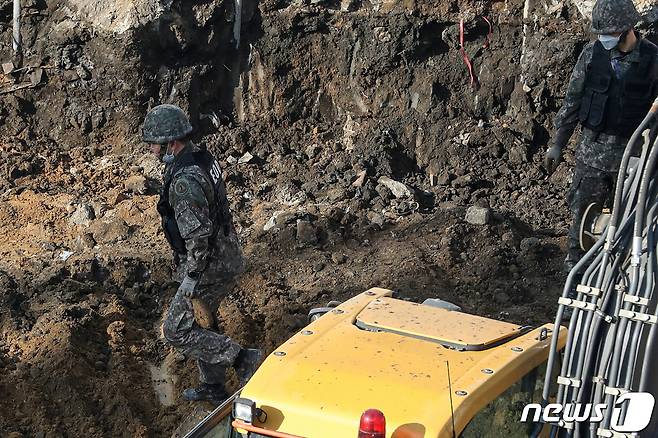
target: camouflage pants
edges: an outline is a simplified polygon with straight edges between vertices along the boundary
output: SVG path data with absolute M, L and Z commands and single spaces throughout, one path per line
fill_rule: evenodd
M 568 235 L 569 240 L 568 247 L 568 253 L 566 261 L 575 263 L 581 258 L 584 253 L 580 247 L 579 237 L 582 218 L 587 207 L 592 203 L 597 203 L 606 206 L 611 206 L 617 175 L 617 171 L 603 171 L 587 165 L 577 160 L 572 185 L 567 200 L 573 219 Z
M 219 384 L 225 381 L 225 372 L 234 362 L 242 347 L 227 336 L 216 332 L 204 329 L 197 325 L 194 315 L 192 300 L 177 292 L 171 302 L 163 327 L 164 336 L 168 342 L 186 356 L 197 360 L 200 382 L 210 384 Z M 205 297 L 212 296 L 217 297 L 221 292 L 221 286 L 214 285 L 200 286 L 200 296 Z

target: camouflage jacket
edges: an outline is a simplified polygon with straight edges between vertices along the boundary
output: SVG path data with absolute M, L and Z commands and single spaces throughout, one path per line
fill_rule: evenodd
M 555 118 L 555 139 L 561 139 L 566 144 L 573 133 L 579 122 L 579 114 L 580 106 L 585 90 L 587 68 L 591 61 L 595 42 L 590 42 L 583 49 L 573 70 L 562 106 Z M 576 159 L 589 166 L 606 171 L 616 171 L 624 149 L 626 145 L 627 139 L 620 138 L 602 133 L 597 135 L 586 127 L 583 131 L 583 135 L 576 148 Z M 640 39 L 638 34 L 638 42 L 632 52 L 626 54 L 615 48 L 611 50 L 611 59 L 620 75 L 623 76 L 633 64 L 639 62 L 640 56 Z M 658 57 L 652 69 L 653 74 L 658 78 Z
M 174 214 L 181 236 L 184 240 L 187 253 L 177 257 L 176 277 L 181 280 L 187 272 L 201 272 L 200 284 L 211 284 L 231 277 L 243 271 L 245 262 L 243 257 L 242 250 L 232 225 L 228 237 L 222 231 L 214 232 L 221 225 L 213 223 L 216 219 L 211 216 L 211 207 L 214 203 L 214 188 L 205 171 L 196 165 L 181 168 L 173 175 L 169 190 L 169 202 Z M 199 151 L 197 147 L 192 145 L 187 147 L 177 155 L 177 161 L 184 153 Z M 175 162 L 166 166 L 165 171 L 165 180 L 174 167 Z

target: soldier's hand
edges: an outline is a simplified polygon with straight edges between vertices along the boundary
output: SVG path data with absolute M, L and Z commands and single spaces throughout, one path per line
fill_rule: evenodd
M 561 159 L 561 148 L 558 146 L 551 146 L 546 152 L 544 158 L 544 166 L 548 173 L 551 174 L 556 170 Z
M 178 292 L 189 298 L 193 298 L 198 295 L 197 288 L 198 279 L 194 279 L 189 276 L 185 276 L 178 289 Z

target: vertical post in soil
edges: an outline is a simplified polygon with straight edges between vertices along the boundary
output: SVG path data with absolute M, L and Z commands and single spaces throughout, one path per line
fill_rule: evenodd
M 239 48 L 240 40 L 241 27 L 242 7 L 242 0 L 235 0 L 235 9 L 234 26 L 233 30 L 235 43 L 236 45 L 236 49 Z
M 532 9 L 534 5 L 533 0 L 525 0 L 523 15 L 523 30 L 522 48 L 520 61 L 521 67 L 521 81 L 525 86 L 525 62 L 526 46 L 526 42 L 528 30 L 528 20 Z
M 21 9 L 20 0 L 14 0 L 13 5 L 13 49 L 16 54 L 20 52 L 21 48 L 20 20 L 20 15 Z

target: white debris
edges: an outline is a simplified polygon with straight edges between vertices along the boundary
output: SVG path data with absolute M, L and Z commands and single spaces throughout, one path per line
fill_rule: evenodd
M 399 182 L 387 177 L 383 176 L 378 179 L 378 183 L 383 185 L 389 189 L 393 195 L 397 198 L 409 198 L 413 197 L 413 193 L 411 189 L 403 183 Z
M 254 157 L 251 153 L 247 152 L 238 160 L 238 164 L 246 164 L 250 163 L 253 159 Z
M 59 258 L 63 261 L 65 261 L 69 259 L 74 253 L 75 252 L 63 250 L 59 256 Z

